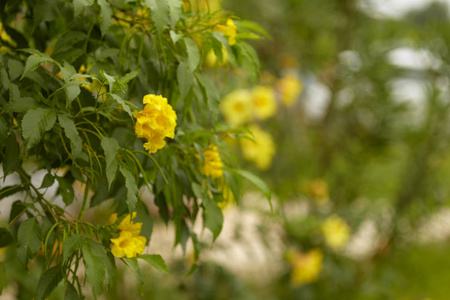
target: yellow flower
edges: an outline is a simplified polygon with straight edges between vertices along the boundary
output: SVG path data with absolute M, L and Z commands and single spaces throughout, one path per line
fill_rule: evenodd
M 272 138 L 270 134 L 264 131 L 257 125 L 252 125 L 247 128 L 252 132 L 254 136 L 253 141 L 246 139 L 242 139 L 241 146 L 244 158 L 248 160 L 253 162 L 259 169 L 264 170 L 268 169 L 270 167 L 273 157 L 275 153 L 275 145 Z
M 150 152 L 148 153 L 154 153 L 165 146 L 166 143 L 164 139 L 165 137 L 174 138 L 174 134 L 175 130 L 177 117 L 175 112 L 172 107 L 168 104 L 167 99 L 159 95 L 151 94 L 144 96 L 143 102 L 145 105 L 144 110 L 136 114 L 135 118 L 136 118 L 135 132 L 139 138 L 146 138 L 148 142 L 144 144 L 144 148 Z
M 225 118 L 225 121 L 230 125 L 234 127 L 241 126 L 250 121 L 252 117 L 252 113 L 251 94 L 249 91 L 243 89 L 239 89 L 234 91 L 229 94 L 221 101 L 220 108 Z
M 289 259 L 292 266 L 291 281 L 294 285 L 299 286 L 317 281 L 318 278 L 322 269 L 323 255 L 320 249 L 313 249 L 305 253 L 297 252 L 293 254 Z
M 263 120 L 268 118 L 274 115 L 276 111 L 277 107 L 276 108 L 275 92 L 272 87 L 264 86 L 255 86 L 252 91 L 252 101 L 254 112 L 257 118 Z
M 326 243 L 331 249 L 337 250 L 341 248 L 348 242 L 350 235 L 350 228 L 344 220 L 337 216 L 334 215 L 327 218 L 321 226 L 321 230 L 323 234 Z
M 212 68 L 217 65 L 220 66 L 222 66 L 228 64 L 229 59 L 228 58 L 228 52 L 226 48 L 222 45 L 221 51 L 222 53 L 222 62 L 218 61 L 218 58 L 215 53 L 212 49 L 208 52 L 206 59 L 206 65 L 210 68 Z
M 144 251 L 146 242 L 146 238 L 141 236 L 135 236 L 130 232 L 125 230 L 120 232 L 120 236 L 115 239 L 110 239 L 114 246 L 110 249 L 113 255 L 119 258 L 126 256 L 128 258 L 136 257 L 136 256 Z
M 284 105 L 288 107 L 293 105 L 298 98 L 303 89 L 303 85 L 300 80 L 294 73 L 290 72 L 278 81 L 277 87 L 281 95 L 281 101 Z
M 3 41 L 8 42 L 12 44 L 14 45 L 12 46 L 16 46 L 16 44 L 11 38 L 3 27 L 3 25 L 0 21 L 0 37 Z
M 117 213 L 113 213 L 110 217 L 109 220 L 109 224 L 114 224 L 117 220 Z
M 133 236 L 137 236 L 140 234 L 142 226 L 142 223 L 133 223 L 133 221 L 132 221 L 136 216 L 136 212 L 133 212 L 132 216 L 128 214 L 121 222 L 117 227 L 117 229 L 130 232 Z
M 227 19 L 226 24 L 227 25 L 215 25 L 214 27 L 217 31 L 222 32 L 224 35 L 228 36 L 228 42 L 230 46 L 234 45 L 236 42 L 235 38 L 236 36 L 236 27 L 232 19 Z
M 223 181 L 218 188 L 220 190 L 221 190 L 223 195 L 224 201 L 222 202 L 217 203 L 220 208 L 223 209 L 224 209 L 236 201 L 233 194 L 229 186 Z
M 217 150 L 217 146 L 214 145 L 203 151 L 204 159 L 204 163 L 201 169 L 202 174 L 209 176 L 213 178 L 219 178 L 223 176 L 223 164 L 220 157 L 219 153 Z

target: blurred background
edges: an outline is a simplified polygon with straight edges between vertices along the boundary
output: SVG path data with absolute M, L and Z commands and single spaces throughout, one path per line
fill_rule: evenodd
M 242 70 L 227 66 L 227 60 L 209 56 L 204 66 L 220 88 L 225 103 L 230 99 L 245 99 L 246 95 L 264 106 L 254 119 L 229 119 L 240 114 L 230 106 L 222 106 L 225 121 L 249 127 L 253 132 L 255 140 L 232 145 L 242 164 L 265 180 L 273 191 L 272 208 L 263 196 L 249 185 L 242 201 L 237 205 L 232 202 L 224 208 L 224 230 L 211 248 L 210 232 L 203 232 L 204 247 L 199 266 L 193 274 L 188 274 L 194 262 L 189 249 L 184 256 L 178 247 L 169 255 L 163 255 L 173 246 L 173 228 L 165 226 L 155 213 L 155 223 L 148 253 L 161 253 L 169 266 L 169 275 L 143 266 L 144 286 L 139 286 L 132 271 L 125 269 L 118 275 L 116 290 L 110 290 L 102 299 L 295 299 L 449 299 L 450 295 L 450 145 L 450 94 L 450 36 L 449 1 L 399 0 L 209 0 L 209 8 L 231 11 L 240 18 L 258 23 L 268 34 L 268 38 L 250 40 L 261 60 L 262 75 L 253 83 Z M 27 276 L 16 273 L 17 280 L 32 292 L 35 288 Z M 239 39 L 239 28 L 256 25 L 235 19 Z M 64 294 L 61 290 L 52 296 L 57 300 Z

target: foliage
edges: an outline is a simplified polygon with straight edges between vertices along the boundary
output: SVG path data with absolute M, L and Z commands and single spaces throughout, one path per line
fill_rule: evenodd
M 16 195 L 20 198 L 13 204 L 8 224 L 1 228 L 1 245 L 17 250 L 17 259 L 26 266 L 38 258 L 42 266 L 36 297 L 44 300 L 59 283 L 63 282 L 68 300 L 82 297 L 83 277 L 76 271 L 84 264 L 85 276 L 95 298 L 103 292 L 104 282 L 109 283 L 115 275 L 115 255 L 140 274 L 136 257 L 165 272 L 167 268 L 160 255 L 141 255 L 145 241 L 150 242 L 153 219 L 140 196 L 141 191 L 148 189 L 152 194 L 162 220 L 175 226 L 175 243 L 185 249 L 189 239 L 194 245 L 196 260 L 201 249 L 192 226 L 203 214 L 204 224 L 216 239 L 222 229 L 223 217 L 219 204 L 224 201 L 223 188 L 228 187 L 237 201 L 241 195 L 242 177 L 254 181 L 270 199 L 270 192 L 263 182 L 254 175 L 240 169 L 224 141 L 225 137 L 237 138 L 246 135 L 219 120 L 219 91 L 214 80 L 204 74 L 203 64 L 210 50 L 222 58 L 224 48 L 232 67 L 243 65 L 254 80 L 260 71 L 257 54 L 244 40 L 248 36 L 260 36 L 250 27 L 241 27 L 232 14 L 221 10 L 210 12 L 188 1 L 168 0 L 127 1 L 123 0 L 53 0 L 49 1 L 1 1 L 1 27 L 0 156 L 4 177 L 19 175 L 18 184 L 1 187 L 0 198 Z M 101 224 L 85 219 L 88 209 L 100 205 L 108 199 L 113 199 L 113 211 L 120 217 L 109 224 Z M 203 172 L 207 149 L 214 149 L 220 157 L 220 176 L 210 176 L 211 172 Z M 53 185 L 63 202 L 59 203 L 47 191 Z M 41 182 L 36 185 L 34 172 L 46 170 Z M 0 289 L 5 286 L 5 269 L 2 263 Z M 139 223 L 132 223 L 136 214 Z

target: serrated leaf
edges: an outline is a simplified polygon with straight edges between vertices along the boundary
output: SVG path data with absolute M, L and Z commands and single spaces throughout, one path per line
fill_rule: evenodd
M 0 262 L 0 295 L 2 294 L 3 290 L 7 285 L 6 269 L 4 263 L 2 262 Z
M 40 187 L 38 189 L 47 188 L 53 185 L 55 178 L 51 173 L 47 173 L 44 177 Z
M 79 300 L 81 299 L 79 294 L 78 293 L 76 289 L 71 283 L 67 282 L 66 283 L 65 291 L 64 300 Z
M 19 61 L 13 59 L 9 59 L 8 62 L 8 68 L 11 82 L 12 81 L 13 81 L 19 77 L 22 72 L 23 72 L 24 68 L 23 64 Z
M 85 240 L 84 236 L 77 234 L 70 236 L 64 240 L 63 247 L 63 260 L 65 261 L 76 251 L 80 249 L 84 245 L 85 241 Z
M 197 72 L 196 71 L 195 75 L 197 79 L 200 84 L 200 86 L 205 97 L 210 104 L 212 106 L 213 106 L 219 101 L 220 97 L 218 90 L 212 82 L 201 74 Z
M 56 178 L 59 184 L 59 189 L 58 189 L 66 206 L 70 205 L 74 200 L 74 191 L 71 183 L 66 179 L 62 177 L 56 176 Z
M 264 195 L 268 200 L 271 206 L 272 206 L 271 201 L 271 191 L 264 181 L 257 176 L 250 172 L 243 170 L 236 170 L 234 171 L 251 182 L 257 187 L 259 188 Z
M 178 67 L 177 70 L 177 78 L 179 86 L 180 92 L 182 98 L 185 98 L 189 91 L 192 85 L 193 81 L 193 77 L 192 72 L 189 72 L 186 64 L 182 62 L 180 62 Z
M 96 248 L 91 247 L 90 243 L 86 243 L 82 248 L 83 257 L 86 269 L 86 277 L 89 284 L 90 285 L 95 299 L 100 295 L 103 289 L 103 283 L 105 279 L 105 274 L 106 268 L 103 260 L 99 256 L 96 252 Z
M 85 7 L 92 6 L 94 2 L 93 0 L 75 0 L 73 1 L 74 11 L 74 18 L 78 18 L 77 17 L 82 11 Z
M 116 78 L 115 80 L 114 76 L 109 75 L 105 72 L 102 70 L 101 69 L 100 74 L 108 81 L 109 87 L 109 92 L 112 93 L 114 84 L 116 82 Z
M 155 24 L 155 27 L 158 33 L 160 34 L 168 23 L 169 19 L 169 11 L 170 9 L 167 0 L 145 0 L 145 5 L 149 7 L 151 11 L 152 19 Z
M 15 84 L 11 84 L 10 87 L 9 91 L 10 103 L 11 101 L 15 102 L 19 102 L 21 98 L 20 97 L 20 92 L 19 87 Z
M 111 94 L 111 95 L 115 101 L 116 100 L 119 103 L 132 119 L 133 119 L 133 116 L 130 108 L 127 103 L 124 102 L 126 101 L 119 96 L 115 94 Z
M 110 189 L 113 182 L 116 176 L 116 175 L 118 168 L 118 164 L 116 160 L 113 160 L 113 161 L 110 165 L 106 167 L 106 176 L 108 183 L 108 190 Z
M 126 74 L 122 77 L 116 81 L 123 85 L 127 84 L 128 82 L 132 80 L 139 74 L 139 70 L 135 71 L 133 71 Z M 115 50 L 117 50 L 116 48 Z
M 0 248 L 6 247 L 7 246 L 14 242 L 14 240 L 10 232 L 5 228 L 0 228 Z
M 176 24 L 180 18 L 180 17 L 182 13 L 182 4 L 180 0 L 168 0 L 169 7 L 170 11 L 170 15 L 172 23 L 172 25 L 174 28 Z
M 17 236 L 18 238 L 17 255 L 19 259 L 22 263 L 26 265 L 29 259 L 41 248 L 42 238 L 42 231 L 38 221 L 35 217 L 23 221 L 18 230 Z
M 72 119 L 69 118 L 63 115 L 58 115 L 58 119 L 61 126 L 63 128 L 66 135 L 69 139 L 71 141 L 71 145 L 72 153 L 74 159 L 78 158 L 81 154 L 82 150 L 82 141 L 76 128 L 75 124 Z
M 135 209 L 137 202 L 137 196 L 138 190 L 135 179 L 132 173 L 124 167 L 120 165 L 120 169 L 119 167 L 121 173 L 125 179 L 125 185 L 127 189 L 127 197 L 126 201 L 130 213 L 135 210 Z
M 103 36 L 106 33 L 111 23 L 112 14 L 112 10 L 109 4 L 109 3 L 106 2 L 106 0 L 97 0 L 98 3 L 101 9 L 100 13 L 101 17 L 101 21 L 100 28 Z
M 165 273 L 168 273 L 168 269 L 166 264 L 162 257 L 159 255 L 154 255 L 156 254 L 151 255 L 147 254 L 143 254 L 143 255 L 138 256 L 138 258 L 142 259 L 151 265 L 158 270 Z
M 5 68 L 2 68 L 0 71 L 0 82 L 2 86 L 5 90 L 8 90 L 10 85 L 10 82 L 9 77 L 7 73 Z
M 45 62 L 49 62 L 56 63 L 58 66 L 59 64 L 53 60 L 50 56 L 46 55 L 40 56 L 32 55 L 28 57 L 24 70 L 20 79 L 23 79 L 25 75 L 37 69 L 40 65 L 41 64 Z
M 25 152 L 40 141 L 44 133 L 52 128 L 56 120 L 56 113 L 52 110 L 41 108 L 37 108 L 27 112 L 24 117 L 22 121 L 22 133 L 25 140 L 26 144 Z
M 16 112 L 21 113 L 26 112 L 32 109 L 38 108 L 38 104 L 35 99 L 34 99 L 30 97 L 23 97 L 25 98 L 20 98 L 16 101 L 15 99 L 11 101 L 6 104 L 5 109 L 8 112 Z M 12 90 L 10 87 L 10 91 Z M 14 84 L 10 85 L 13 86 L 13 85 Z
M 101 143 L 101 145 L 104 151 L 106 160 L 106 165 L 107 167 L 111 165 L 112 163 L 116 158 L 117 151 L 120 149 L 119 145 L 117 140 L 113 138 L 103 137 Z
M 8 137 L 6 141 L 6 148 L 4 152 L 3 165 L 3 172 L 6 176 L 7 175 L 14 169 L 17 164 L 20 153 L 20 149 L 18 144 L 16 140 L 16 136 L 14 132 L 12 132 Z
M 193 40 L 189 38 L 184 38 L 183 40 L 185 44 L 187 52 L 188 57 L 187 58 L 187 63 L 188 69 L 191 73 L 192 72 L 196 69 L 198 65 L 200 60 L 200 56 L 199 51 L 197 46 Z
M 37 299 L 40 300 L 46 299 L 55 288 L 62 279 L 62 274 L 59 266 L 55 266 L 47 270 L 41 277 L 38 284 L 37 293 Z
M 12 222 L 15 218 L 24 213 L 27 207 L 27 205 L 23 204 L 25 203 L 17 199 L 12 205 L 11 211 L 10 213 L 9 222 Z
M 139 282 L 141 290 L 142 289 L 144 281 L 144 279 L 142 273 L 140 269 L 139 264 L 136 258 L 127 258 L 127 259 L 123 261 L 127 264 L 127 266 L 134 270 L 136 272 Z
M 14 194 L 21 191 L 25 190 L 25 187 L 21 185 L 14 185 L 10 186 L 5 186 L 0 189 L 0 200 L 4 198 Z
M 71 76 L 77 73 L 76 69 L 70 64 L 68 62 L 64 62 L 63 67 L 61 67 L 61 74 L 63 78 L 63 80 L 67 82 Z

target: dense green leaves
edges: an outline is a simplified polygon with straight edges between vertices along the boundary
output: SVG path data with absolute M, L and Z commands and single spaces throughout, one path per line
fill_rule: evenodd
M 145 5 L 149 7 L 151 10 L 152 18 L 155 24 L 156 29 L 158 33 L 161 33 L 165 27 L 168 23 L 169 19 L 169 11 L 170 9 L 169 4 L 167 0 L 145 0 Z
M 23 79 L 28 73 L 33 71 L 37 69 L 41 64 L 47 62 L 51 62 L 56 63 L 52 58 L 45 54 L 39 53 L 43 55 L 41 56 L 33 55 L 29 56 L 26 62 L 26 64 L 22 74 L 21 79 Z
M 109 4 L 106 0 L 96 0 L 102 10 L 100 12 L 101 20 L 100 26 L 101 30 L 103 36 L 107 31 L 111 23 L 112 11 L 112 10 Z
M 61 126 L 64 130 L 67 137 L 70 139 L 72 152 L 74 159 L 78 158 L 81 154 L 82 150 L 82 141 L 76 128 L 75 124 L 72 119 L 69 118 L 63 115 L 59 115 L 58 120 Z
M 84 245 L 85 241 L 85 240 L 84 236 L 78 234 L 74 234 L 66 239 L 63 244 L 63 260 L 65 261 L 74 253 L 80 249 Z

